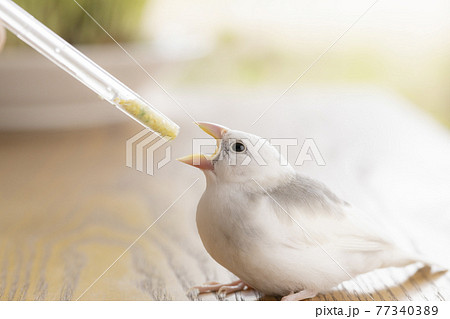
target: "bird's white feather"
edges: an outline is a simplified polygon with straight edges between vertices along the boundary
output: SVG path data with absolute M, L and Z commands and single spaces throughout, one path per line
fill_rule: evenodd
M 197 211 L 197 225 L 201 239 L 210 255 L 219 263 L 232 272 L 246 283 L 266 294 L 275 295 L 285 295 L 307 289 L 316 292 L 325 291 L 360 274 L 382 267 L 401 266 L 417 261 L 413 257 L 402 251 L 378 228 L 372 223 L 365 220 L 361 214 L 335 195 L 324 185 L 310 178 L 297 174 L 290 165 L 285 166 L 279 165 L 280 154 L 267 142 L 260 151 L 267 163 L 265 167 L 254 163 L 242 166 L 242 158 L 233 166 L 226 161 L 230 154 L 229 139 L 240 140 L 244 143 L 253 143 L 260 138 L 250 134 L 230 130 L 222 140 L 221 150 L 213 160 L 214 170 L 205 172 L 207 180 L 207 187 L 199 203 Z

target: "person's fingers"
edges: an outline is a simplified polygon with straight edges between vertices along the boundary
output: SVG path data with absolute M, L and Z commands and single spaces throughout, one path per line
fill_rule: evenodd
M 4 44 L 6 40 L 6 32 L 5 28 L 1 25 L 0 26 L 0 52 L 2 51 Z

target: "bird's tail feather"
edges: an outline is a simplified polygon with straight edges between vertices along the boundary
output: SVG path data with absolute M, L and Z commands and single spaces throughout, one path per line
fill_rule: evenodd
M 384 267 L 403 267 L 412 264 L 419 263 L 423 264 L 423 267 L 429 269 L 431 273 L 435 274 L 440 273 L 444 273 L 448 271 L 448 269 L 437 262 L 427 257 L 415 254 L 408 254 L 402 251 L 394 251 L 390 256 L 385 262 Z
M 425 268 L 429 268 L 430 272 L 434 274 L 440 273 L 444 273 L 448 271 L 448 269 L 436 261 L 431 259 L 430 258 L 418 255 L 416 255 L 411 257 L 411 260 L 415 262 L 419 262 L 423 264 Z

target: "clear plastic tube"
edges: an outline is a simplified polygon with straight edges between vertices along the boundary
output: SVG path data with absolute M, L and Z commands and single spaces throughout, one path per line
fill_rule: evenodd
M 157 110 L 149 103 L 64 40 L 33 17 L 19 6 L 10 0 L 0 0 L 0 22 L 4 24 L 6 28 L 58 66 L 77 79 L 107 101 L 114 105 L 120 110 L 138 122 L 163 136 L 171 139 L 176 137 L 179 131 L 179 126 Z

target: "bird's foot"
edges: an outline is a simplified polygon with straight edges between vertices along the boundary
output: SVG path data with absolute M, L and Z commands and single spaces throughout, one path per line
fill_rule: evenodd
M 236 292 L 245 290 L 252 289 L 251 287 L 240 280 L 235 281 L 230 283 L 225 284 L 221 284 L 217 282 L 208 282 L 200 286 L 194 286 L 188 291 L 188 295 L 193 295 L 197 296 L 200 294 L 210 292 L 217 292 L 218 296 L 220 300 L 224 299 L 227 295 Z
M 306 299 L 315 297 L 317 294 L 317 292 L 309 289 L 306 289 L 296 293 L 292 293 L 288 295 L 283 297 L 281 300 L 284 301 L 297 301 L 304 300 Z

